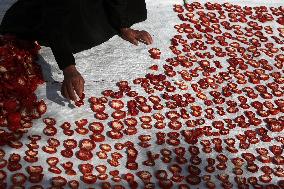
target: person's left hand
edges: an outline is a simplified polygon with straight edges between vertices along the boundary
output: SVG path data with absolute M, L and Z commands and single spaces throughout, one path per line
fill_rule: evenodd
M 121 36 L 124 40 L 128 41 L 133 44 L 137 46 L 138 45 L 138 41 L 145 43 L 147 45 L 149 45 L 153 43 L 153 40 L 151 36 L 148 32 L 144 30 L 140 31 L 141 30 L 136 30 L 129 28 L 120 28 Z

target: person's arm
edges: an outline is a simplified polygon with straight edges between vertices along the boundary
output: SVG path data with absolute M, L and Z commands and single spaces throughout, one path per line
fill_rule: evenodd
M 130 28 L 133 24 L 146 20 L 147 16 L 147 12 L 145 0 L 105 0 L 107 4 L 107 9 L 110 22 L 112 25 L 117 31 L 119 35 L 119 36 L 135 45 L 138 45 L 138 41 L 142 42 L 146 44 L 151 44 L 153 41 L 151 35 L 147 32 L 143 30 L 142 31 L 136 30 L 134 30 Z
M 56 61 L 59 67 L 63 72 L 64 78 L 61 88 L 61 92 L 64 97 L 71 100 L 75 101 L 78 99 L 76 96 L 80 97 L 83 95 L 84 87 L 84 80 L 80 73 L 77 70 L 75 66 L 75 61 L 69 41 L 66 37 L 66 33 L 70 31 L 65 31 L 65 24 L 71 12 L 71 6 L 72 0 L 43 0 L 43 12 L 42 23 L 43 27 L 46 31 L 46 36 L 49 45 L 52 51 Z
M 52 34 L 51 32 L 49 39 L 50 47 L 57 63 L 60 69 L 63 70 L 67 67 L 71 65 L 75 65 L 75 59 L 72 53 L 72 51 L 69 43 L 65 36 L 59 33 L 57 33 L 53 32 Z
M 128 1 L 126 0 L 106 0 L 110 17 L 111 22 L 114 27 L 119 31 L 120 28 L 127 28 L 131 26 L 128 18 L 127 11 Z
M 144 21 L 147 19 L 147 12 L 145 0 L 105 0 L 107 4 L 107 9 L 109 17 L 111 24 L 115 27 L 113 28 L 117 29 L 119 33 L 121 28 L 130 28 L 133 24 Z
M 81 97 L 83 93 L 84 89 L 84 80 L 80 73 L 77 70 L 75 66 L 75 59 L 72 53 L 70 45 L 68 41 L 64 36 L 64 34 L 58 33 L 53 33 L 49 35 L 49 40 L 50 46 L 56 61 L 59 67 L 63 72 L 64 78 L 61 89 L 62 96 L 63 96 L 68 99 L 75 101 L 78 99 L 76 96 Z
M 65 31 L 65 25 L 66 21 L 70 15 L 71 11 L 71 6 L 72 0 L 42 0 L 42 27 L 44 31 L 44 34 L 52 51 L 56 61 L 60 69 L 62 70 L 70 65 L 75 65 L 75 60 L 73 56 L 71 47 L 68 40 L 65 36 L 68 31 Z
M 71 50 L 70 45 L 65 37 L 60 33 L 52 33 L 49 40 L 50 46 L 56 61 L 59 67 L 63 72 L 64 78 L 61 89 L 62 96 L 63 96 L 68 99 L 75 101 L 78 99 L 76 96 L 80 97 L 83 95 L 84 87 L 84 80 L 80 73 L 77 70 L 75 66 L 75 60 Z

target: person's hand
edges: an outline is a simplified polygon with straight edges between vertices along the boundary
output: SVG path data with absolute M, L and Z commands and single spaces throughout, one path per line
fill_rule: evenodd
M 141 30 L 136 30 L 129 28 L 121 28 L 120 31 L 121 32 L 120 34 L 123 39 L 130 42 L 131 43 L 137 46 L 138 45 L 138 41 L 145 43 L 147 45 L 152 44 L 153 42 L 153 40 L 151 36 L 148 32 L 144 30 L 140 31 Z
M 64 78 L 64 80 L 61 89 L 62 96 L 70 100 L 77 101 L 77 100 L 76 93 L 78 97 L 81 97 L 83 95 L 84 89 L 84 84 L 85 82 L 83 78 L 74 65 L 71 65 L 69 66 L 63 70 Z

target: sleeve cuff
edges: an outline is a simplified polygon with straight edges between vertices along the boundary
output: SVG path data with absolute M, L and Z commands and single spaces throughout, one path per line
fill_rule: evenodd
M 57 63 L 60 69 L 62 70 L 68 66 L 71 65 L 75 65 L 75 59 L 72 53 L 72 51 L 69 43 L 64 36 L 65 35 L 57 32 L 52 32 L 52 33 L 50 36 L 50 47 Z

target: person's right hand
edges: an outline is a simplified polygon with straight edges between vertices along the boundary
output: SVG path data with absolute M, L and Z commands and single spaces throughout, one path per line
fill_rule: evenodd
M 136 30 L 129 28 L 120 28 L 120 34 L 122 38 L 123 39 L 130 42 L 131 43 L 137 46 L 138 45 L 138 41 L 145 43 L 147 45 L 149 45 L 153 43 L 153 40 L 151 36 L 148 32 L 144 30 L 140 31 L 141 30 Z
M 61 91 L 62 96 L 70 100 L 77 101 L 76 93 L 79 98 L 82 97 L 84 90 L 84 84 L 85 82 L 83 78 L 74 65 L 71 65 L 69 66 L 63 70 L 64 78 L 64 80 L 62 84 Z

